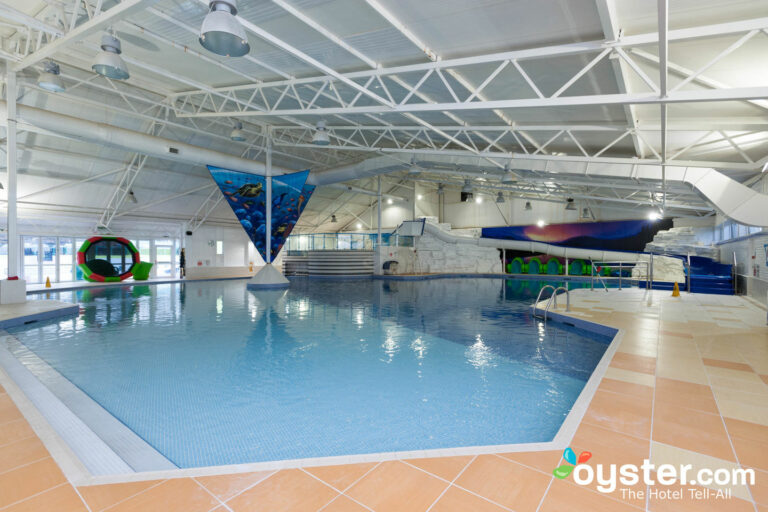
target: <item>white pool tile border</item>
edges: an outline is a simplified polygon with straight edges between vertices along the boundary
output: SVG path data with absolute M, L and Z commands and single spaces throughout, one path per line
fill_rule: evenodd
M 3 346 L 0 347 L 0 384 L 5 385 L 8 379 L 16 391 L 11 395 L 22 413 L 45 444 L 69 481 L 74 485 L 94 485 L 174 478 L 206 476 L 286 469 L 424 458 L 558 450 L 563 450 L 569 445 L 623 337 L 624 331 L 617 328 L 617 332 L 585 385 L 553 440 L 549 442 L 477 446 L 409 451 L 405 451 L 295 459 L 240 464 L 135 472 L 121 459 L 53 394 Z M 94 441 L 85 443 L 86 450 L 73 451 L 68 444 L 74 436 L 76 445 L 80 446 L 82 442 L 78 437 Z M 20 366 L 22 371 L 2 372 L 8 357 Z M 43 400 L 29 400 L 25 394 L 29 393 L 28 385 L 35 395 L 44 395 Z M 52 404 L 56 415 L 41 414 L 40 409 L 45 409 Z M 16 383 L 18 374 L 22 375 L 24 392 Z M 83 431 L 72 431 L 72 425 L 78 425 Z M 602 327 L 602 324 L 582 320 L 582 322 Z M 78 455 L 88 457 L 87 464 Z M 89 470 L 88 466 L 100 468 L 96 471 Z M 33 383 L 26 382 L 31 378 Z

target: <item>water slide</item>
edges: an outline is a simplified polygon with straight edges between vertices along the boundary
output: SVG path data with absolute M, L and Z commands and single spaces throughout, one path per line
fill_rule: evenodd
M 580 259 L 598 262 L 627 263 L 650 262 L 650 254 L 641 253 L 585 249 L 561 246 L 540 242 L 507 240 L 461 235 L 455 234 L 445 230 L 435 224 L 425 221 L 423 227 L 423 233 L 434 237 L 445 243 L 452 244 L 462 244 L 501 249 L 507 249 L 519 251 L 527 251 L 533 254 L 541 254 L 570 259 L 568 260 Z M 661 256 L 654 256 L 654 281 L 670 281 L 685 282 L 683 263 L 680 259 Z M 644 278 L 646 265 L 639 265 L 633 273 L 633 277 Z

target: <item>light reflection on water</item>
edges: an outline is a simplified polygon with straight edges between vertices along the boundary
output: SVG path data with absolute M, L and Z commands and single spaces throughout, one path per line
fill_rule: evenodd
M 227 281 L 93 289 L 55 294 L 57 299 L 81 302 L 83 312 L 79 318 L 38 324 L 13 331 L 24 344 L 176 464 L 182 467 L 335 455 L 551 440 L 607 345 L 583 333 L 549 324 L 546 328 L 527 313 L 543 282 L 465 279 L 416 282 L 296 280 L 286 291 L 248 292 L 243 282 Z

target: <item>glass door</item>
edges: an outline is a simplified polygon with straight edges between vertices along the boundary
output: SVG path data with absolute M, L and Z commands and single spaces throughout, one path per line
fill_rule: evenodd
M 45 282 L 47 278 L 52 282 L 58 282 L 57 269 L 57 260 L 58 256 L 57 245 L 57 237 L 43 237 L 41 243 L 41 253 L 42 271 L 41 282 Z
M 41 283 L 40 266 L 40 238 L 24 236 L 23 239 L 23 276 L 27 283 L 32 284 Z

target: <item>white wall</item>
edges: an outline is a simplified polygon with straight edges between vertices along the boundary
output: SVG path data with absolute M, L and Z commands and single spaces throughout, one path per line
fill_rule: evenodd
M 239 227 L 232 228 L 202 225 L 193 235 L 185 237 L 186 257 L 187 267 L 204 266 L 230 267 L 235 266 L 247 266 L 251 261 L 257 266 L 264 265 L 263 261 L 243 229 Z M 223 254 L 216 255 L 216 241 L 223 241 Z

